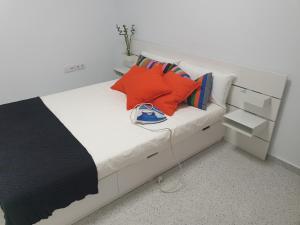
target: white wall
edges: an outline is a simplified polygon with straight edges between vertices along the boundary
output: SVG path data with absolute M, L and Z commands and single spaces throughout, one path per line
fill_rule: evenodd
M 136 24 L 138 32 L 136 38 L 169 46 L 193 54 L 249 67 L 288 75 L 290 80 L 287 90 L 280 118 L 271 149 L 272 155 L 295 166 L 300 168 L 300 121 L 299 117 L 300 113 L 299 99 L 300 93 L 300 0 L 229 0 L 225 1 L 213 0 L 162 0 L 143 1 L 137 0 L 117 0 L 118 23 Z
M 111 53 L 116 40 L 115 25 L 115 9 L 113 1 L 109 0 L 30 0 L 23 1 L 6 0 L 0 0 L 0 104 L 36 96 L 48 94 L 63 90 L 110 79 L 112 75 L 113 57 Z M 64 66 L 67 64 L 76 64 L 79 63 L 86 63 L 87 69 L 83 71 L 68 74 L 64 74 Z

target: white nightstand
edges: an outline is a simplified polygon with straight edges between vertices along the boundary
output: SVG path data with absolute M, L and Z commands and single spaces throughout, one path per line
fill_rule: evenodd
M 122 76 L 130 70 L 130 68 L 123 66 L 119 66 L 121 67 L 116 67 L 115 66 L 114 71 L 118 76 Z
M 224 119 L 223 124 L 227 129 L 225 135 L 225 139 L 234 145 L 239 147 L 244 150 L 257 157 L 264 160 L 267 154 L 272 134 L 273 126 L 270 121 L 259 116 L 255 114 L 247 112 L 242 109 L 235 108 L 234 106 L 229 107 L 230 112 L 224 115 Z

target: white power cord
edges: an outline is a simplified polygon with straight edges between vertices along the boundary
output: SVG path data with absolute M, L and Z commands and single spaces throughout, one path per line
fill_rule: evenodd
M 146 127 L 141 124 L 137 123 L 135 119 L 133 119 L 137 117 L 138 109 L 138 107 L 142 105 L 150 105 L 152 110 L 153 106 L 151 103 L 143 103 L 135 106 L 130 115 L 130 119 L 132 123 L 133 124 L 146 130 L 153 132 L 161 132 L 165 131 L 169 132 L 169 136 L 170 150 L 173 156 L 174 161 L 176 161 L 176 163 L 179 169 L 180 176 L 177 182 L 177 184 L 172 187 L 168 189 L 164 189 L 162 185 L 163 180 L 163 176 L 162 175 L 157 178 L 157 181 L 159 185 L 160 189 L 161 192 L 166 193 L 173 193 L 177 192 L 183 188 L 184 187 L 184 183 L 182 171 L 182 165 L 178 159 L 177 158 L 173 148 L 173 140 L 172 142 L 173 136 L 173 132 L 170 128 L 152 129 Z M 133 118 L 132 119 L 133 112 L 135 117 Z

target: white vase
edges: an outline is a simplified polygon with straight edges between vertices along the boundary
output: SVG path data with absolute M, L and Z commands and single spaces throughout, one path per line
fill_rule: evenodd
M 129 56 L 125 54 L 123 58 L 123 65 L 129 68 L 133 66 L 137 61 L 138 57 L 134 55 L 131 55 Z

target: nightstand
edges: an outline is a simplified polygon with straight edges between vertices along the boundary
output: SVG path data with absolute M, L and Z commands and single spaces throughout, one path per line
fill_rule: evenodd
M 230 106 L 229 109 L 230 111 L 224 117 L 223 125 L 226 127 L 225 140 L 259 158 L 264 160 L 266 158 L 274 126 L 274 124 L 268 120 L 257 115 L 232 106 Z
M 120 67 L 116 67 L 113 69 L 115 73 L 119 76 L 122 76 L 130 70 L 130 68 L 129 67 L 121 66 Z

